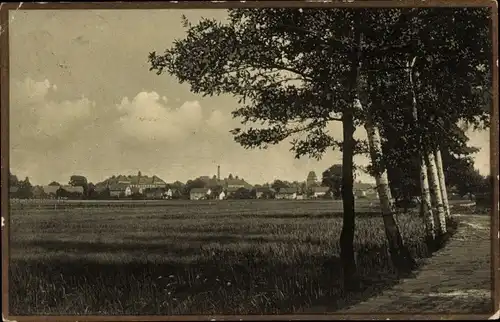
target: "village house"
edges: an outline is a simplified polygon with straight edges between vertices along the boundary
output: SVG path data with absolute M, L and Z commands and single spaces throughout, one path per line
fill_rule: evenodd
M 144 175 L 139 171 L 136 176 L 126 176 L 124 175 L 114 176 L 105 180 L 105 181 L 97 184 L 96 186 L 110 187 L 117 184 L 130 187 L 131 188 L 138 188 L 140 193 L 142 193 L 144 189 L 167 188 L 166 182 L 155 175 L 151 177 Z
M 305 198 L 303 194 L 297 194 L 296 196 L 296 200 L 304 200 Z
M 122 183 L 115 183 L 117 184 L 112 184 L 108 186 L 110 197 L 122 197 L 126 196 L 126 190 L 129 195 L 131 195 L 132 194 L 131 189 L 127 190 L 127 188 L 129 188 L 126 184 Z
M 295 188 L 283 188 L 279 189 L 275 196 L 275 199 L 287 199 L 289 200 L 296 199 L 297 193 L 297 189 Z
M 330 188 L 325 186 L 319 186 L 317 187 L 312 187 L 312 196 L 315 198 L 321 198 L 326 196 L 329 192 Z
M 162 188 L 145 188 L 143 192 L 145 197 L 148 199 L 163 199 L 166 189 Z
M 206 199 L 211 193 L 211 189 L 209 188 L 194 188 L 190 190 L 190 200 L 199 200 Z
M 11 198 L 16 196 L 17 192 L 18 192 L 19 188 L 15 186 L 10 186 L 9 189 L 9 195 Z
M 44 188 L 40 186 L 36 186 L 32 188 L 32 193 L 34 198 L 37 199 L 41 199 L 45 197 L 46 195 L 43 189 Z
M 354 194 L 356 198 L 360 198 L 375 197 L 377 196 L 377 193 L 375 187 L 371 184 L 360 182 L 354 182 L 353 189 Z
M 46 185 L 48 186 L 43 186 L 42 188 L 46 195 L 50 198 L 55 198 L 57 195 L 57 190 L 59 190 L 60 186 L 56 185 Z
M 236 192 L 241 188 L 243 187 L 237 187 L 231 186 L 233 187 L 229 187 L 223 190 L 226 190 L 222 192 L 225 192 L 225 197 L 229 197 L 236 193 Z
M 260 187 L 255 189 L 256 199 L 261 199 L 272 196 L 274 195 L 276 191 L 274 189 L 265 187 Z
M 230 178 L 224 179 L 224 186 L 229 189 L 232 188 L 236 188 L 236 190 L 240 188 L 252 189 L 252 186 L 244 180 L 237 176 L 234 178 Z
M 218 196 L 218 199 L 221 200 L 227 199 L 226 198 L 226 193 L 223 191 L 222 190 Z
M 83 195 L 84 193 L 84 188 L 81 186 L 77 186 L 63 185 L 65 186 L 61 186 L 61 189 L 65 190 L 66 192 L 74 194 Z
M 172 199 L 173 197 L 174 192 L 173 191 L 171 188 L 168 188 L 163 194 L 163 198 L 166 199 Z
M 123 192 L 126 197 L 132 196 L 133 195 L 142 194 L 142 189 L 138 187 L 126 186 L 126 185 L 125 183 L 120 184 L 127 187 L 125 189 Z
M 128 183 L 132 188 L 139 188 L 141 191 L 145 189 L 152 188 L 166 188 L 167 185 L 166 182 L 161 179 L 155 175 L 151 177 L 145 176 L 142 175 L 140 171 L 139 171 L 137 176 L 131 176 Z
M 48 185 L 40 188 L 43 192 L 43 194 L 41 191 L 37 191 L 36 193 L 41 196 L 46 196 L 49 198 L 55 198 L 59 196 L 57 191 L 60 191 L 59 194 L 71 194 L 77 196 L 83 196 L 84 194 L 84 188 L 80 186 L 62 185 L 63 186 L 55 185 Z

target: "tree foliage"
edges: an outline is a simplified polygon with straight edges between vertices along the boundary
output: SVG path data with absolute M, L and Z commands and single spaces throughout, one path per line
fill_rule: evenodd
M 27 177 L 23 180 L 19 181 L 17 185 L 18 189 L 15 195 L 18 198 L 24 199 L 28 199 L 33 197 L 33 192 L 32 188 L 33 188 L 28 177 Z
M 9 186 L 14 187 L 18 186 L 19 182 L 19 180 L 17 176 L 9 172 Z
M 289 139 L 296 157 L 308 155 L 319 159 L 325 151 L 342 147 L 342 142 L 332 136 L 328 128 L 341 119 L 342 110 L 351 107 L 354 97 L 353 84 L 348 84 L 352 73 L 351 64 L 354 43 L 351 22 L 356 11 L 335 9 L 323 10 L 307 9 L 268 8 L 264 9 L 229 9 L 229 20 L 227 24 L 208 19 L 204 19 L 196 25 L 185 22 L 187 29 L 185 38 L 174 42 L 173 46 L 162 55 L 150 54 L 151 69 L 160 74 L 165 70 L 191 86 L 191 91 L 205 95 L 229 94 L 236 97 L 240 106 L 233 112 L 233 116 L 240 119 L 245 128 L 237 128 L 232 131 L 236 141 L 246 148 L 266 148 L 270 145 Z M 356 149 L 362 150 L 361 142 L 356 142 Z
M 332 194 L 335 198 L 339 198 L 341 195 L 342 173 L 342 164 L 334 164 L 322 173 L 322 185 L 329 187 Z

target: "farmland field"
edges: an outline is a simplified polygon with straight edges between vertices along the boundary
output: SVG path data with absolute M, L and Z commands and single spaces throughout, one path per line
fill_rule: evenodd
M 313 305 L 324 303 L 333 311 L 363 299 L 396 282 L 398 277 L 394 271 L 387 250 L 382 220 L 376 206 L 367 201 L 358 203 L 355 243 L 359 273 L 363 283 L 359 292 L 349 294 L 343 291 L 338 242 L 342 225 L 341 203 L 334 201 L 240 201 L 76 202 L 12 202 L 10 223 L 10 313 L 14 315 L 101 314 L 128 315 L 293 313 L 306 311 Z M 420 218 L 413 214 L 400 214 L 397 218 L 405 241 L 418 260 L 430 255 L 424 240 L 424 228 Z

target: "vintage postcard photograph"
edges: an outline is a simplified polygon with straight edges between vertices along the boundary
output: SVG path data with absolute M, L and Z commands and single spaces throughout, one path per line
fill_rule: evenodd
M 498 270 L 498 106 L 497 5 L 494 1 L 456 2 L 389 2 L 323 3 L 250 1 L 246 2 L 149 3 L 3 4 L 1 10 L 1 72 L 3 316 L 8 320 L 36 321 L 36 316 L 77 316 L 103 320 L 119 316 L 147 316 L 151 319 L 218 319 L 228 315 L 238 319 L 260 318 L 333 319 L 352 316 L 382 318 L 390 314 L 403 314 L 398 319 L 432 316 L 489 318 L 498 308 L 497 284 Z

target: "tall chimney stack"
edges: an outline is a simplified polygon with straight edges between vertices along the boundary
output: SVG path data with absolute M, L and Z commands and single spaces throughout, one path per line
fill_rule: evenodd
M 220 181 L 220 165 L 218 165 L 217 168 L 217 180 Z

